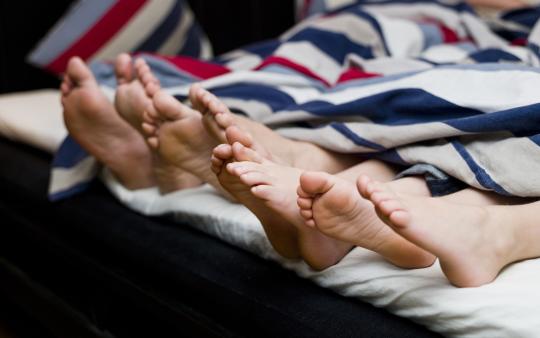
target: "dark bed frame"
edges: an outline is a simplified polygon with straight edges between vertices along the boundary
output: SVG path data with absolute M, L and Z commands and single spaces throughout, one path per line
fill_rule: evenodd
M 0 138 L 0 316 L 23 316 L 21 328 L 34 328 L 32 336 L 41 337 L 265 337 L 407 337 L 414 338 L 441 337 L 420 326 L 364 303 L 343 297 L 313 284 L 278 266 L 184 225 L 174 223 L 164 218 L 149 218 L 136 214 L 118 203 L 100 183 L 95 183 L 88 192 L 66 201 L 51 204 L 46 197 L 51 156 L 27 146 Z M 24 55 L 72 1 L 33 2 L 23 1 L 0 1 L 0 47 L 0 80 L 0 93 L 57 86 L 58 80 L 23 63 Z M 275 36 L 293 23 L 292 1 L 243 0 L 199 1 L 190 1 L 218 51 L 222 52 L 247 43 Z M 245 23 L 250 29 L 229 25 L 230 17 L 248 18 Z

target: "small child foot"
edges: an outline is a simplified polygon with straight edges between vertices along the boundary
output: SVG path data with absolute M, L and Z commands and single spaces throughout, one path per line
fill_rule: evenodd
M 432 255 L 404 240 L 389 229 L 379 220 L 371 203 L 360 196 L 354 184 L 336 176 L 320 172 L 305 172 L 300 178 L 300 185 L 297 192 L 298 196 L 297 202 L 306 225 L 316 228 L 325 234 L 340 241 L 350 243 L 379 253 L 389 261 L 398 266 L 408 268 L 416 268 L 430 266 L 435 259 Z

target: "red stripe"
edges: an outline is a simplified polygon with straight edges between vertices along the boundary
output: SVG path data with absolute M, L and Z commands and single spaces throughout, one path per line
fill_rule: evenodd
M 263 63 L 258 66 L 255 70 L 259 70 L 267 66 L 274 64 L 278 64 L 286 67 L 292 69 L 319 81 L 330 87 L 330 83 L 313 72 L 309 69 L 303 66 L 293 62 L 285 58 L 272 56 L 266 59 Z
M 529 41 L 525 38 L 515 38 L 511 43 L 512 45 L 517 46 L 526 46 L 528 42 Z
M 359 68 L 353 67 L 351 67 L 346 71 L 342 73 L 337 83 L 341 83 L 357 79 L 365 79 L 377 77 L 381 77 L 382 75 L 383 74 L 374 73 L 370 73 L 366 72 Z
M 74 56 L 78 56 L 86 60 L 96 53 L 105 44 L 120 31 L 125 24 L 149 1 L 147 0 L 118 0 L 116 4 L 97 22 L 74 44 L 45 68 L 55 73 L 60 73 L 64 72 L 70 58 Z
M 201 79 L 208 79 L 229 73 L 230 69 L 217 64 L 201 61 L 193 58 L 182 56 L 166 56 L 154 54 L 150 54 L 155 57 L 166 61 L 173 65 L 177 68 L 190 74 Z
M 452 43 L 459 42 L 460 39 L 459 38 L 457 33 L 446 26 L 442 25 L 438 25 L 440 30 L 441 30 L 443 37 L 443 41 L 446 43 Z

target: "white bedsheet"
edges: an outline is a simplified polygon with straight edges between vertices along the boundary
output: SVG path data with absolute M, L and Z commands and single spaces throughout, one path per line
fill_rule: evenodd
M 344 295 L 361 299 L 403 317 L 409 318 L 449 337 L 508 338 L 535 338 L 540 336 L 540 259 L 527 261 L 512 265 L 503 271 L 494 283 L 478 288 L 461 289 L 451 286 L 443 275 L 438 264 L 426 269 L 412 270 L 399 269 L 387 263 L 374 253 L 360 248 L 355 249 L 337 265 L 322 272 L 311 271 L 304 263 L 283 260 L 272 250 L 257 219 L 245 207 L 228 202 L 215 193 L 209 186 L 178 192 L 161 197 L 156 189 L 127 191 L 105 170 L 102 177 L 109 188 L 128 207 L 147 215 L 173 213 L 175 218 L 189 223 L 214 236 L 266 258 L 279 261 L 284 267 L 294 270 L 301 276 Z M 28 143 L 42 149 L 54 151 L 65 134 L 58 102 L 57 93 L 49 91 L 0 97 L 0 133 L 13 139 Z

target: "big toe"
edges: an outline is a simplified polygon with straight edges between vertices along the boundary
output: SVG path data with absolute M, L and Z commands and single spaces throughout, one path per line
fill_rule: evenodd
M 185 106 L 172 96 L 168 94 L 163 91 L 158 91 L 153 98 L 153 103 L 156 110 L 161 117 L 170 120 L 175 120 L 187 117 L 189 109 L 187 106 Z
M 69 60 L 67 68 L 66 73 L 72 83 L 79 85 L 87 83 L 95 83 L 95 78 L 90 70 L 81 58 L 77 57 L 74 57 Z
M 323 194 L 327 192 L 331 189 L 334 184 L 333 176 L 326 173 L 320 172 L 304 172 L 300 177 L 300 185 L 303 191 L 308 194 L 313 195 Z
M 228 127 L 225 132 L 227 140 L 230 144 L 239 143 L 246 147 L 252 147 L 253 143 L 253 139 L 250 134 L 243 130 L 237 126 L 233 125 L 233 126 Z
M 133 74 L 132 59 L 130 55 L 126 53 L 121 53 L 117 58 L 115 64 L 115 72 L 118 84 L 124 84 L 131 81 L 133 78 Z

